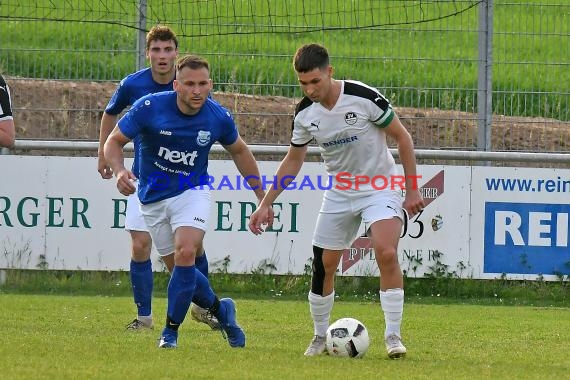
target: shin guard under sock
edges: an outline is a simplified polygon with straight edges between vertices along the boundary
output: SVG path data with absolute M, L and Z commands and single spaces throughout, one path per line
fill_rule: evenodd
M 184 321 L 194 294 L 196 285 L 196 273 L 195 266 L 177 266 L 175 265 L 168 285 L 167 296 L 168 296 L 167 317 L 167 323 L 176 324 L 180 325 Z M 167 325 L 168 328 L 174 328 L 171 326 Z
M 326 335 L 326 330 L 328 329 L 330 320 L 330 315 L 334 302 L 335 291 L 334 291 L 329 295 L 324 297 L 313 293 L 309 292 L 308 298 L 310 307 L 310 310 L 314 325 L 314 334 L 323 337 Z
M 131 260 L 130 265 L 130 274 L 129 272 L 134 301 L 137 307 L 138 316 L 143 317 L 152 315 L 152 308 L 153 276 L 151 259 L 143 262 L 136 262 Z
M 404 290 L 399 288 L 394 289 L 389 289 L 379 292 L 381 307 L 384 313 L 385 321 L 386 325 L 385 334 L 386 337 L 393 333 L 401 337 L 400 332 L 401 325 L 403 314 L 404 294 Z

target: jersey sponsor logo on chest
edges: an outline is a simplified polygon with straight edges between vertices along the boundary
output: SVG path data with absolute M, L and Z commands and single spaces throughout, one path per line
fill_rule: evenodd
M 198 155 L 198 151 L 187 152 L 183 152 L 175 150 L 171 150 L 165 147 L 160 147 L 159 149 L 158 156 L 163 158 L 168 161 L 174 163 L 182 163 L 189 166 L 194 166 L 194 161 Z
M 341 145 L 347 144 L 358 140 L 358 136 L 352 136 L 350 137 L 342 138 L 335 140 L 330 141 L 328 142 L 324 142 L 322 145 L 324 148 Z

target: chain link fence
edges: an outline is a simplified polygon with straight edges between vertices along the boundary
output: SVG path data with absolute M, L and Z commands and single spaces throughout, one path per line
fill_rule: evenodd
M 291 59 L 296 47 L 308 42 L 322 42 L 330 51 L 336 77 L 358 79 L 376 87 L 388 97 L 411 132 L 418 148 L 507 151 L 570 152 L 570 3 L 562 0 L 484 1 L 467 0 L 375 1 L 299 1 L 209 0 L 123 1 L 80 0 L 69 2 L 5 0 L 0 8 L 0 67 L 12 89 L 18 138 L 74 140 L 96 140 L 102 112 L 118 81 L 144 64 L 144 46 L 140 39 L 153 24 L 170 25 L 179 35 L 181 53 L 197 53 L 210 59 L 215 87 L 214 97 L 233 112 L 241 133 L 249 144 L 288 144 L 293 107 L 302 95 L 291 66 Z

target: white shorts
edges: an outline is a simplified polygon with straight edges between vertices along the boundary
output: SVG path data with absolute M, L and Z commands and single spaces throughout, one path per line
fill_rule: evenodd
M 397 217 L 403 220 L 404 216 L 402 206 L 402 199 L 399 191 L 380 191 L 361 197 L 349 196 L 340 192 L 327 190 L 324 194 L 321 209 L 318 216 L 314 233 L 312 244 L 321 248 L 335 250 L 341 250 L 349 248 L 357 236 L 361 224 L 363 221 L 367 232 L 371 224 L 377 221 Z
M 143 216 L 140 210 L 140 206 L 141 204 L 136 191 L 135 193 L 128 196 L 127 200 L 125 222 L 125 230 L 129 231 L 140 231 L 149 232 L 147 227 Z M 136 181 L 135 185 L 139 183 Z
M 210 190 L 196 189 L 198 190 L 189 189 L 174 197 L 165 199 L 157 202 L 141 205 L 141 211 L 143 215 L 154 243 L 159 255 L 164 256 L 168 255 L 174 252 L 174 233 L 178 227 L 193 227 L 205 231 L 207 230 L 208 220 L 211 203 Z

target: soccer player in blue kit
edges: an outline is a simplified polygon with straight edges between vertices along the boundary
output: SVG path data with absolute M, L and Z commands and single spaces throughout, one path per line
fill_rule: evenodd
M 175 32 L 167 26 L 157 25 L 152 27 L 146 36 L 146 55 L 150 62 L 150 67 L 138 71 L 129 75 L 122 80 L 109 101 L 101 120 L 98 157 L 98 170 L 103 179 L 111 179 L 113 174 L 103 155 L 103 147 L 107 138 L 115 126 L 120 113 L 143 96 L 153 93 L 173 90 L 173 82 L 175 78 L 175 65 L 178 54 L 178 42 Z M 136 318 L 126 326 L 128 330 L 139 330 L 153 327 L 152 308 L 153 279 L 151 257 L 152 240 L 139 208 L 140 203 L 135 193 L 127 197 L 125 228 L 130 234 L 132 245 L 130 268 L 130 277 L 134 300 L 138 313 Z M 217 320 L 204 310 L 192 304 L 191 311 L 192 317 L 196 320 L 207 324 L 214 329 L 220 328 Z M 208 261 L 203 247 L 199 247 L 196 259 L 196 266 L 204 275 L 208 277 Z M 133 174 L 138 178 L 139 138 L 135 138 L 133 142 L 135 146 L 134 160 L 132 170 Z M 169 255 L 161 257 L 170 273 L 174 265 L 173 256 Z
M 235 304 L 231 298 L 218 299 L 210 287 L 207 277 L 195 268 L 196 253 L 202 243 L 207 227 L 210 208 L 210 191 L 203 181 L 208 178 L 208 155 L 212 145 L 217 141 L 230 153 L 241 175 L 247 179 L 259 202 L 264 195 L 256 161 L 245 143 L 239 135 L 232 117 L 228 111 L 208 96 L 212 88 L 209 65 L 204 58 L 188 54 L 177 61 L 176 78 L 173 84 L 174 91 L 151 94 L 139 99 L 119 121 L 104 145 L 105 157 L 117 179 L 117 187 L 122 194 L 129 195 L 137 190 L 143 216 L 159 254 L 164 256 L 174 252 L 174 265 L 167 292 L 168 299 L 166 325 L 162 332 L 159 344 L 160 348 L 173 348 L 177 346 L 178 330 L 188 311 L 191 301 L 206 309 L 218 319 L 231 347 L 245 347 L 245 334 L 237 323 Z M 123 145 L 136 138 L 140 138 L 138 190 L 133 182 L 137 177 L 124 167 Z

